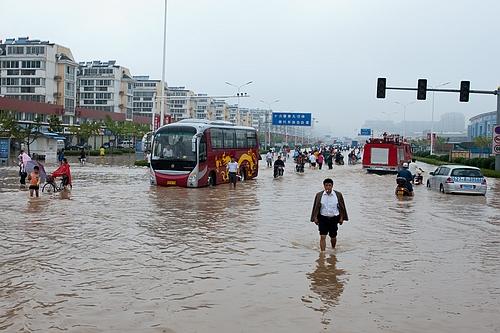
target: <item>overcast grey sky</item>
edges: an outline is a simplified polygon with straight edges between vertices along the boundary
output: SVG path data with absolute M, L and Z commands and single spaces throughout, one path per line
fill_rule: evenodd
M 375 99 L 377 77 L 385 75 L 389 86 L 416 86 L 417 78 L 427 78 L 430 85 L 451 81 L 450 88 L 458 88 L 460 80 L 471 80 L 471 89 L 494 90 L 500 83 L 498 59 L 500 48 L 498 37 L 500 0 L 421 0 L 417 1 L 395 0 L 246 0 L 168 0 L 167 80 L 169 85 L 183 85 L 199 93 L 214 95 L 234 93 L 234 89 L 223 82 L 227 81 L 237 84 L 254 81 L 246 90 L 252 97 L 241 100 L 241 106 L 266 107 L 259 100 L 281 100 L 272 106 L 275 111 L 311 112 L 319 120 L 321 127 L 333 135 L 354 135 L 366 119 L 389 119 L 388 111 L 397 122 L 402 120 L 402 108 L 393 102 L 407 103 L 416 100 L 415 92 L 388 91 L 386 100 Z M 116 59 L 119 64 L 129 68 L 133 75 L 148 75 L 156 79 L 161 79 L 163 16 L 163 0 L 124 1 L 110 0 L 63 1 L 59 0 L 26 0 L 10 1 L 0 0 L 0 39 L 23 36 L 50 41 L 69 47 L 77 61 Z M 467 117 L 496 109 L 496 98 L 486 95 L 471 95 L 470 103 L 459 103 L 457 94 L 436 94 L 436 119 L 444 112 L 462 112 Z M 427 101 L 420 101 L 407 108 L 407 119 L 431 120 L 431 97 L 429 93 Z

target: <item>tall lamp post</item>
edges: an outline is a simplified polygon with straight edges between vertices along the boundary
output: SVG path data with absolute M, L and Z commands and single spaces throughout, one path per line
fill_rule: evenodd
M 402 106 L 403 108 L 403 137 L 406 138 L 406 107 L 408 106 L 416 103 L 416 101 L 411 102 L 404 104 L 398 101 L 394 102 L 394 103 Z
M 237 125 L 239 125 L 240 117 L 240 112 L 239 108 L 240 98 L 241 88 L 254 82 L 252 81 L 250 81 L 244 84 L 240 85 L 239 86 L 226 81 L 225 83 L 236 88 L 237 88 L 237 96 L 238 100 L 237 109 Z
M 161 92 L 160 117 L 160 126 L 164 125 L 165 105 L 166 101 L 164 91 L 165 78 L 166 56 L 166 44 L 167 22 L 167 0 L 164 0 L 164 18 L 163 41 L 163 50 L 162 67 L 162 71 Z
M 268 135 L 267 147 L 265 148 L 268 149 L 271 145 L 271 136 L 270 131 L 272 120 L 273 119 L 269 119 L 270 117 L 269 112 L 272 116 L 272 112 L 271 105 L 276 103 L 280 101 L 281 100 L 277 99 L 271 102 L 267 102 L 263 100 L 260 100 L 260 102 L 264 103 L 268 108 L 266 113 L 268 114 L 268 119 L 266 123 L 267 123 Z
M 435 97 L 435 93 L 433 90 L 432 95 L 432 104 L 431 121 L 430 140 L 430 155 L 433 155 L 433 150 L 434 140 L 433 136 L 434 128 L 434 116 L 435 102 L 434 104 Z M 441 84 L 434 86 L 436 87 L 430 87 L 434 89 L 440 87 L 450 84 L 452 82 L 446 82 Z

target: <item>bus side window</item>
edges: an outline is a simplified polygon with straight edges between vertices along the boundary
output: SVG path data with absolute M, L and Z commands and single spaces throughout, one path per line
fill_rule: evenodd
M 206 140 L 204 135 L 202 136 L 201 137 L 199 147 L 199 158 L 200 162 L 208 160 L 207 159 L 207 155 Z

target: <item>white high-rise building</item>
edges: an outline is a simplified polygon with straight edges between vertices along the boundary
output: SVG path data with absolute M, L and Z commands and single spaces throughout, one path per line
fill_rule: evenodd
M 229 119 L 229 112 L 227 103 L 223 100 L 213 100 L 212 103 L 214 109 L 214 113 L 213 120 L 226 121 L 230 120 Z
M 161 97 L 161 80 L 152 80 L 147 76 L 133 76 L 134 81 L 133 102 L 133 110 L 134 116 L 144 116 L 151 117 L 153 112 L 155 114 L 160 114 L 160 105 L 159 101 Z M 165 89 L 166 91 L 166 84 Z
M 132 119 L 133 113 L 133 100 L 134 80 L 130 73 L 129 69 L 122 66 L 116 65 L 116 61 L 112 60 L 105 62 L 98 61 L 86 62 L 80 62 L 77 79 L 78 93 L 78 103 L 80 107 L 118 113 L 122 113 L 126 114 L 126 119 Z
M 184 87 L 168 87 L 168 99 L 167 103 L 168 107 L 168 112 L 166 109 L 164 113 L 169 113 L 172 117 L 173 122 L 184 119 L 190 118 L 194 118 L 197 116 L 195 115 L 197 108 L 197 100 L 194 92 Z
M 17 39 L 13 38 L 6 39 L 5 42 L 0 41 L 0 95 L 27 101 L 44 102 L 64 106 L 63 123 L 70 123 L 70 118 L 74 116 L 76 101 L 76 72 L 78 65 L 75 61 L 69 48 L 47 41 L 31 40 L 27 37 L 21 37 Z

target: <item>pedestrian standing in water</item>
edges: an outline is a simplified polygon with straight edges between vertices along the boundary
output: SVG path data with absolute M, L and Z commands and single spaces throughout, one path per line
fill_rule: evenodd
M 30 183 L 29 187 L 30 197 L 33 197 L 34 192 L 37 198 L 39 196 L 40 176 L 39 172 L 39 168 L 38 166 L 34 166 L 33 170 L 28 177 L 28 179 Z
M 337 191 L 333 190 L 333 179 L 328 178 L 323 181 L 324 190 L 317 193 L 315 196 L 313 207 L 310 220 L 318 226 L 320 237 L 320 247 L 321 251 L 326 251 L 326 236 L 329 235 L 330 237 L 332 248 L 335 248 L 336 244 L 336 238 L 338 229 L 338 225 L 342 225 L 344 221 L 348 221 L 348 217 L 346 208 L 342 193 Z
M 228 175 L 229 179 L 230 187 L 232 186 L 236 187 L 237 177 L 239 169 L 239 165 L 238 164 L 235 160 L 235 157 L 231 157 L 231 162 L 228 163 L 227 166 Z
M 58 155 L 58 160 L 60 165 L 64 164 L 63 163 L 64 157 L 64 149 L 61 149 Z

